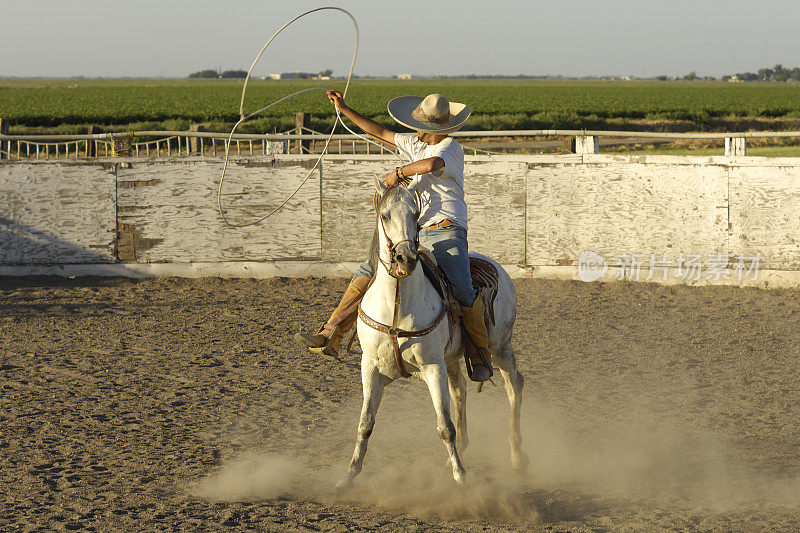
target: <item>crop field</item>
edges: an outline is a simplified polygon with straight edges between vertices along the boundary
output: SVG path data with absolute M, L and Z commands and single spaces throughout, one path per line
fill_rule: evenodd
M 474 109 L 468 128 L 483 130 L 557 128 L 614 128 L 664 130 L 727 130 L 795 128 L 800 121 L 800 86 L 796 84 L 701 82 L 517 80 L 399 80 L 354 79 L 350 88 L 348 104 L 385 125 L 390 123 L 385 102 L 399 95 L 441 92 L 453 100 L 467 103 Z M 156 129 L 186 129 L 191 123 L 201 123 L 213 130 L 224 131 L 237 119 L 242 80 L 137 79 L 102 80 L 90 79 L 26 80 L 0 80 L 0 116 L 11 121 L 11 133 L 49 132 L 56 133 L 80 133 L 90 124 L 107 126 L 109 130 Z M 293 127 L 295 111 L 312 112 L 312 128 L 322 131 L 330 127 L 333 111 L 321 91 L 306 93 L 274 107 L 242 128 L 244 132 L 284 131 Z M 328 81 L 252 80 L 249 86 L 245 111 L 253 111 L 297 90 L 321 85 L 342 90 L 345 81 L 337 79 Z

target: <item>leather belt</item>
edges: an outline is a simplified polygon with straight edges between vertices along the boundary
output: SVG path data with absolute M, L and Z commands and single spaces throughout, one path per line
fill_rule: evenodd
M 449 227 L 453 225 L 453 221 L 450 219 L 445 219 L 441 221 L 441 222 L 424 227 L 421 229 L 441 229 Z

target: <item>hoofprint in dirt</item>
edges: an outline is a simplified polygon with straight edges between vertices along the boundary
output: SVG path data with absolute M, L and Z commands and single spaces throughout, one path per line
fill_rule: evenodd
M 0 529 L 224 529 L 230 526 L 268 530 L 576 530 L 793 530 L 800 519 L 800 394 L 796 370 L 800 344 L 798 291 L 768 291 L 722 287 L 701 288 L 531 280 L 517 281 L 519 309 L 514 346 L 526 383 L 523 417 L 524 446 L 532 461 L 527 476 L 514 477 L 508 464 L 507 405 L 502 388 L 487 386 L 481 395 L 469 390 L 470 447 L 463 453 L 470 485 L 462 491 L 454 486 L 435 427 L 434 413 L 424 385 L 406 379 L 386 392 L 363 471 L 351 493 L 335 497 L 332 483 L 347 468 L 361 401 L 357 354 L 341 362 L 317 358 L 292 343 L 295 331 L 322 322 L 346 285 L 345 280 L 158 280 L 7 278 L 0 281 L 0 471 Z

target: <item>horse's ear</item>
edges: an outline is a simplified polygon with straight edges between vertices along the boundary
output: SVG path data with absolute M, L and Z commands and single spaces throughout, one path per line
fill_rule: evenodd
M 384 182 L 377 177 L 377 175 L 374 175 L 375 182 L 376 186 L 376 190 L 381 196 L 388 188 L 384 183 Z
M 376 214 L 379 212 L 381 200 L 381 196 L 379 192 L 375 191 L 373 195 L 373 207 L 374 211 Z

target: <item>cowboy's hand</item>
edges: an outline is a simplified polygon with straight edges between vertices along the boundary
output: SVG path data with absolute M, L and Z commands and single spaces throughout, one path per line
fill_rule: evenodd
M 385 176 L 384 181 L 383 179 L 384 183 L 387 187 L 393 187 L 398 184 L 398 177 L 396 173 L 396 171 L 392 171 Z
M 333 90 L 328 90 L 326 94 L 330 101 L 335 107 L 336 109 L 340 111 L 346 107 L 345 103 L 344 98 L 341 92 Z

